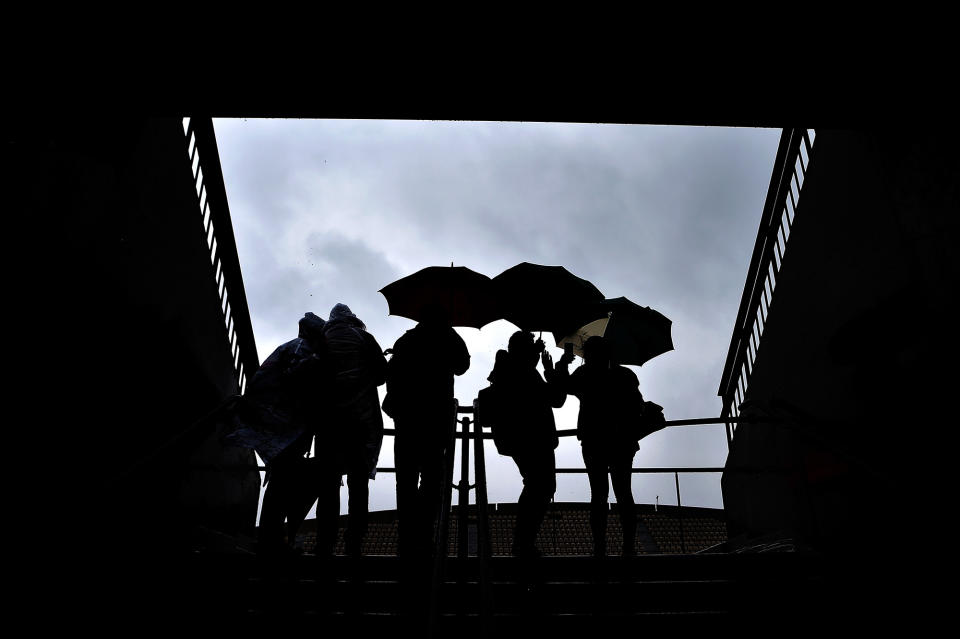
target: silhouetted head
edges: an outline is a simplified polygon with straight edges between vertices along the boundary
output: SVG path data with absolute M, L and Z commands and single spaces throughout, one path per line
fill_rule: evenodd
M 592 336 L 586 340 L 583 346 L 584 360 L 587 365 L 610 366 L 610 354 L 608 345 L 602 336 Z
M 533 334 L 527 331 L 520 330 L 514 333 L 510 338 L 508 342 L 508 351 L 515 360 L 535 367 L 540 353 L 534 340 Z
M 450 316 L 447 310 L 443 305 L 435 303 L 429 303 L 423 308 L 420 323 L 429 326 L 443 326 L 447 327 L 451 326 L 451 321 Z
M 298 336 L 311 342 L 317 342 L 323 339 L 323 329 L 326 323 L 323 319 L 311 312 L 307 312 L 299 322 L 299 332 Z
M 494 368 L 493 369 L 487 378 L 490 382 L 495 383 L 504 370 L 508 368 L 510 363 L 510 356 L 506 350 L 500 349 L 496 352 Z
M 365 325 L 350 309 L 347 305 L 341 303 L 337 303 L 330 312 L 328 322 L 344 322 L 362 329 L 365 329 Z

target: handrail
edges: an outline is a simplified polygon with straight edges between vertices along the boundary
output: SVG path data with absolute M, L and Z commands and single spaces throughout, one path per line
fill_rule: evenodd
M 783 129 L 755 244 L 718 392 L 722 399 L 722 416 L 736 418 L 739 414 L 738 405 L 744 400 L 761 338 L 768 318 L 774 291 L 798 207 L 800 194 L 811 159 L 812 146 L 816 136 L 814 129 Z M 726 424 L 728 447 L 732 442 L 735 422 L 731 421 Z
M 477 421 L 474 436 L 476 451 L 475 458 L 477 480 L 478 530 L 478 541 L 489 539 L 486 493 L 485 466 L 483 451 L 483 439 L 493 439 L 492 433 L 482 433 L 482 422 Z M 632 468 L 631 473 L 674 473 L 675 479 L 677 502 L 677 515 L 680 532 L 681 553 L 686 553 L 685 536 L 682 515 L 682 506 L 679 479 L 679 472 L 725 472 L 724 468 L 709 467 L 693 468 Z M 483 543 L 478 543 L 481 623 L 484 623 L 489 611 L 489 599 L 486 580 L 488 549 Z M 742 421 L 758 421 L 753 419 L 729 418 L 699 418 L 664 421 L 664 427 L 673 426 L 714 425 Z M 571 474 L 588 472 L 586 468 L 556 468 L 554 473 Z M 576 436 L 577 429 L 557 430 L 558 437 Z M 475 412 L 479 416 L 479 402 L 474 400 Z M 741 468 L 736 472 L 749 472 L 749 469 Z M 556 553 L 556 536 L 554 536 L 554 550 Z M 481 485 L 482 487 L 482 505 L 481 502 Z
M 233 361 L 238 393 L 243 394 L 247 379 L 251 378 L 259 367 L 259 362 L 232 225 L 212 120 L 208 117 L 186 117 L 182 120 L 186 160 L 190 168 L 198 202 L 199 218 L 208 247 L 211 264 L 211 276 L 215 283 L 225 328 L 225 341 Z
M 762 420 L 738 417 L 725 418 L 720 417 L 673 420 L 664 421 L 664 427 L 679 426 L 720 425 L 730 422 L 735 423 L 744 422 L 759 423 L 767 420 Z M 482 439 L 486 440 L 494 438 L 492 433 L 482 431 L 482 427 L 471 433 L 454 430 L 452 435 L 453 439 Z M 635 468 L 633 472 L 706 472 L 723 471 L 723 468 L 704 469 L 700 468 L 639 469 Z M 556 431 L 559 437 L 572 436 L 576 435 L 576 429 L 564 429 Z M 389 467 L 377 467 L 377 473 L 386 473 L 395 472 L 395 468 Z M 383 435 L 395 435 L 396 428 L 383 428 Z M 458 408 L 458 413 L 471 412 L 475 410 L 468 407 Z M 261 465 L 256 466 L 250 464 L 249 468 L 256 468 L 262 471 L 267 467 Z M 557 472 L 574 472 L 567 469 L 557 469 Z M 459 423 L 455 421 L 454 426 Z
M 461 407 L 454 399 L 452 421 L 444 463 L 440 510 L 438 519 L 428 621 L 431 633 L 435 632 L 439 607 L 439 592 L 443 577 L 445 563 L 448 557 L 449 525 L 454 485 L 453 478 L 456 439 L 462 439 L 462 453 L 466 460 L 470 439 L 474 444 L 475 485 L 468 484 L 468 461 L 461 465 L 461 480 L 457 486 L 461 503 L 458 510 L 459 526 L 458 560 L 468 557 L 466 538 L 469 490 L 476 489 L 477 518 L 478 564 L 480 585 L 479 602 L 481 617 L 486 619 L 490 610 L 489 585 L 489 560 L 492 554 L 490 542 L 487 487 L 483 440 L 492 439 L 492 433 L 483 432 L 482 415 L 478 399 L 469 407 Z M 631 473 L 674 473 L 676 482 L 678 512 L 682 507 L 678 473 L 709 473 L 732 472 L 738 473 L 792 471 L 773 467 L 741 467 L 730 469 L 719 467 L 658 467 L 654 468 L 632 468 Z M 666 420 L 665 426 L 691 426 L 724 424 L 727 420 L 719 417 Z M 219 470 L 256 469 L 262 471 L 266 470 L 265 465 L 238 465 L 208 467 Z M 555 468 L 556 474 L 586 474 L 586 468 Z M 559 437 L 575 436 L 576 428 L 557 431 Z M 757 422 L 766 420 L 739 417 L 729 419 L 734 422 Z M 376 472 L 396 472 L 394 467 L 378 467 Z M 466 417 L 458 422 L 457 415 L 471 413 L 475 416 L 473 420 Z M 384 428 L 384 434 L 395 435 L 396 428 Z M 459 422 L 461 429 L 456 429 Z
M 121 472 L 116 479 L 128 477 L 160 456 L 198 437 L 208 435 L 217 415 L 225 405 L 244 392 L 247 379 L 253 376 L 259 367 L 259 362 L 232 225 L 212 119 L 208 117 L 184 117 L 182 122 L 185 168 L 189 170 L 196 195 L 199 224 L 197 228 L 206 238 L 210 260 L 210 276 L 219 299 L 224 327 L 224 343 L 232 358 L 237 394 L 228 396 L 218 405 Z M 236 464 L 230 468 L 241 468 Z

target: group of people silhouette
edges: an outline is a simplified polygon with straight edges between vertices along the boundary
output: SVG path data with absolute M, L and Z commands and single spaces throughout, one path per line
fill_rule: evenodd
M 434 525 L 440 508 L 446 452 L 454 419 L 454 378 L 468 371 L 471 356 L 441 305 L 427 309 L 418 324 L 399 338 L 391 349 L 384 352 L 364 324 L 345 304 L 337 303 L 326 321 L 310 312 L 300 320 L 298 337 L 278 347 L 261 365 L 238 404 L 226 442 L 254 448 L 266 464 L 266 488 L 261 509 L 257 553 L 267 557 L 296 553 L 292 543 L 313 503 L 317 502 L 317 555 L 333 556 L 338 532 L 341 487 L 345 476 L 349 495 L 345 548 L 348 556 L 359 557 L 368 526 L 368 481 L 375 477 L 384 431 L 378 387 L 387 384 L 382 410 L 393 419 L 399 556 L 420 565 L 433 554 Z M 568 348 L 556 363 L 533 333 L 521 330 L 511 335 L 506 350 L 498 350 L 488 386 L 478 394 L 479 420 L 491 428 L 498 452 L 513 459 L 523 480 L 514 535 L 513 555 L 529 560 L 540 556 L 534 542 L 556 489 L 556 449 L 559 443 L 553 413 L 571 394 L 580 401 L 577 429 L 591 490 L 590 522 L 595 556 L 606 556 L 608 475 L 612 481 L 623 531 L 622 555 L 633 556 L 637 524 L 631 487 L 632 465 L 639 438 L 652 430 L 642 417 L 652 403 L 643 401 L 636 374 L 614 362 L 602 337 L 590 337 L 583 346 L 584 365 L 569 373 L 575 355 Z

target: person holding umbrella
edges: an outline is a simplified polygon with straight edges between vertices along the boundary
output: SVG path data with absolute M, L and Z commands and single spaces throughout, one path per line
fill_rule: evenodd
M 454 376 L 462 375 L 469 368 L 470 356 L 464 341 L 452 327 L 449 313 L 441 304 L 427 304 L 419 314 L 421 321 L 397 340 L 393 348 L 387 375 L 387 396 L 383 403 L 384 412 L 394 419 L 396 429 L 394 441 L 399 548 L 399 555 L 406 559 L 423 559 L 430 555 L 433 524 L 440 507 L 445 455 L 455 418 L 453 410 L 454 392 Z
M 452 264 L 448 267 L 429 266 L 389 284 L 380 290 L 388 304 L 390 314 L 405 317 L 418 322 L 417 326 L 403 334 L 388 353 L 392 353 L 387 372 L 387 392 L 382 408 L 395 422 L 395 458 L 399 553 L 405 560 L 429 557 L 434 520 L 440 509 L 444 464 L 454 422 L 454 376 L 462 375 L 469 368 L 470 356 L 465 343 L 453 327 L 458 326 L 479 328 L 496 319 L 498 310 L 492 291 L 490 278 L 468 268 Z
M 490 387 L 481 391 L 480 408 L 486 424 L 492 425 L 499 453 L 513 458 L 523 479 L 523 488 L 520 495 L 512 549 L 514 556 L 530 560 L 539 556 L 535 541 L 550 502 L 556 490 L 556 472 L 555 451 L 559 442 L 552 408 L 561 408 L 566 398 L 565 388 L 558 383 L 550 355 L 545 352 L 543 340 L 534 341 L 533 333 L 518 330 L 509 340 L 507 351 L 498 351 L 494 368 L 489 377 Z M 543 362 L 545 380 L 536 369 L 538 358 Z
M 638 435 L 641 429 L 630 426 L 640 422 L 644 404 L 636 374 L 628 368 L 613 363 L 606 339 L 600 336 L 592 336 L 587 339 L 583 346 L 585 364 L 568 376 L 567 368 L 573 357 L 572 350 L 568 348 L 558 362 L 557 369 L 565 384 L 566 392 L 577 397 L 580 402 L 576 436 L 581 442 L 583 459 L 588 475 L 591 492 L 590 525 L 593 538 L 594 556 L 599 559 L 606 556 L 607 501 L 611 482 L 616 497 L 623 536 L 622 557 L 634 556 L 637 523 L 631 485 L 633 458 L 638 450 Z

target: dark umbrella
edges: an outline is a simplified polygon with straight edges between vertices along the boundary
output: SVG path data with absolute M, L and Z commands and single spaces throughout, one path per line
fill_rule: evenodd
M 584 309 L 591 303 L 603 301 L 604 296 L 592 283 L 574 275 L 561 266 L 547 266 L 524 262 L 506 270 L 492 279 L 493 286 L 500 308 L 500 318 L 506 319 L 522 329 L 530 331 L 559 331 L 577 328 Z
M 653 358 L 674 348 L 671 334 L 672 322 L 660 313 L 648 307 L 643 307 L 623 297 L 606 300 L 585 313 L 590 314 L 602 313 L 601 318 L 593 321 L 566 335 L 554 334 L 558 347 L 568 342 L 574 344 L 574 352 L 582 356 L 582 344 L 591 336 L 600 335 L 604 337 L 613 358 L 621 364 L 641 365 Z
M 451 325 L 479 328 L 497 318 L 496 302 L 491 287 L 491 278 L 465 267 L 451 267 L 435 266 L 427 267 L 387 285 L 379 291 L 387 300 L 389 313 L 418 321 L 423 319 L 424 311 L 432 305 L 438 305 L 446 311 L 451 320 Z

